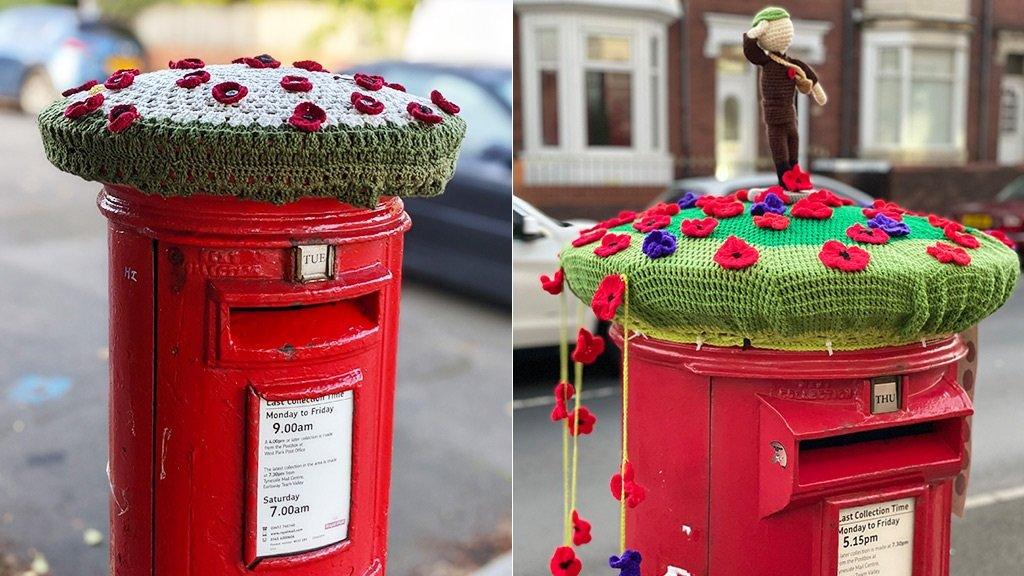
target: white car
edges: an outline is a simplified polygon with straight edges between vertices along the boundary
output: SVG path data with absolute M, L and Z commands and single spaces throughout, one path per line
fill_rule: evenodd
M 552 275 L 559 267 L 558 254 L 560 250 L 578 236 L 579 230 L 593 225 L 593 222 L 580 221 L 564 222 L 553 219 L 520 198 L 513 197 L 513 349 L 549 347 L 559 345 L 560 299 L 542 290 L 539 279 L 542 274 Z M 576 326 L 576 298 L 569 294 L 569 337 L 571 342 L 575 340 Z M 598 322 L 588 306 L 586 310 L 585 323 L 587 328 L 594 332 L 597 328 Z

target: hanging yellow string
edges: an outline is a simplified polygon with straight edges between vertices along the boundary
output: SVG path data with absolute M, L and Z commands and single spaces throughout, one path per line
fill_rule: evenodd
M 574 366 L 575 371 L 574 376 L 575 398 L 573 416 L 573 429 L 575 432 L 573 436 L 571 482 L 570 512 L 570 516 L 569 520 L 571 529 L 571 511 L 576 509 L 577 496 L 578 462 L 579 414 L 583 389 L 583 363 L 576 362 Z M 577 306 L 577 323 L 579 327 L 583 327 L 585 320 L 585 308 L 581 301 Z
M 628 281 L 626 275 L 621 275 L 624 284 L 623 301 L 623 320 L 622 324 L 623 336 L 622 359 L 622 426 L 620 476 L 622 480 L 622 486 L 620 494 L 620 553 L 626 550 L 626 511 L 625 470 L 628 459 L 628 431 L 629 371 L 629 342 L 630 338 L 629 323 L 629 306 Z
M 563 425 L 562 430 L 563 489 L 563 535 L 564 545 L 570 545 L 572 532 L 570 502 L 569 451 L 569 433 L 567 427 Z M 560 372 L 559 383 L 568 383 L 568 340 L 567 335 L 568 313 L 567 297 L 564 289 L 560 296 Z M 563 394 L 561 400 L 566 403 L 564 388 L 566 387 L 562 386 Z

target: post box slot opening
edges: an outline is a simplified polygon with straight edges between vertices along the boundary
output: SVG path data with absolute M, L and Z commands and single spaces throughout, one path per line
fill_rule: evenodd
M 940 420 L 903 425 L 800 441 L 798 449 L 799 467 L 799 485 L 809 486 L 895 470 L 907 470 L 913 468 L 959 461 L 962 452 L 959 445 L 961 418 L 950 418 Z
M 287 355 L 292 355 L 303 350 L 328 348 L 352 340 L 376 329 L 378 325 L 379 299 L 377 291 L 356 297 L 323 303 L 300 305 L 265 307 L 230 307 L 228 325 L 230 345 L 236 350 L 247 351 L 278 351 Z

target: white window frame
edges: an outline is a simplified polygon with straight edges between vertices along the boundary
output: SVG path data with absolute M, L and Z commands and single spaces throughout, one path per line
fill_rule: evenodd
M 969 40 L 965 33 L 957 32 L 890 30 L 882 31 L 870 30 L 864 32 L 862 39 L 861 91 L 861 106 L 859 136 L 861 153 L 866 155 L 927 154 L 939 154 L 944 161 L 953 156 L 966 160 L 966 112 L 967 104 Z M 953 51 L 953 82 L 951 132 L 951 143 L 942 144 L 910 145 L 906 143 L 910 116 L 910 89 L 912 85 L 912 53 L 914 49 L 943 49 Z M 878 143 L 875 128 L 876 114 L 878 110 L 876 98 L 880 51 L 887 48 L 895 48 L 900 52 L 901 107 L 897 141 L 893 143 Z

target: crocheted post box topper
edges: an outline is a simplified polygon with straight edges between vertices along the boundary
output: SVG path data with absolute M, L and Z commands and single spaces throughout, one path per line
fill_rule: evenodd
M 606 221 L 585 232 L 594 240 L 562 249 L 561 260 L 566 285 L 582 300 L 603 314 L 609 285 L 626 279 L 630 328 L 641 333 L 674 342 L 787 350 L 855 350 L 920 342 L 956 333 L 972 326 L 1001 306 L 1014 290 L 1020 270 L 1017 254 L 996 237 L 934 215 L 920 214 L 880 200 L 864 208 L 824 190 L 789 194 L 774 186 L 767 191 L 735 194 L 725 197 L 682 198 L 678 205 L 659 205 L 637 215 L 634 222 Z M 605 234 L 625 235 L 632 239 L 616 252 L 601 250 Z M 624 306 L 616 304 L 606 316 L 622 323 Z M 661 217 L 654 230 L 649 225 L 654 216 Z
M 102 83 L 90 83 L 68 91 L 39 115 L 39 124 L 47 157 L 59 168 L 89 180 L 133 186 L 146 193 L 168 195 L 215 194 L 281 203 L 307 196 L 331 197 L 356 206 L 373 207 L 381 195 L 428 196 L 440 194 L 451 177 L 466 127 L 455 105 L 436 91 L 428 99 L 415 96 L 378 76 L 333 74 L 310 60 L 284 66 L 267 55 L 224 65 L 208 65 L 195 57 L 171 63 L 170 69 L 140 74 L 138 70 L 120 70 Z

